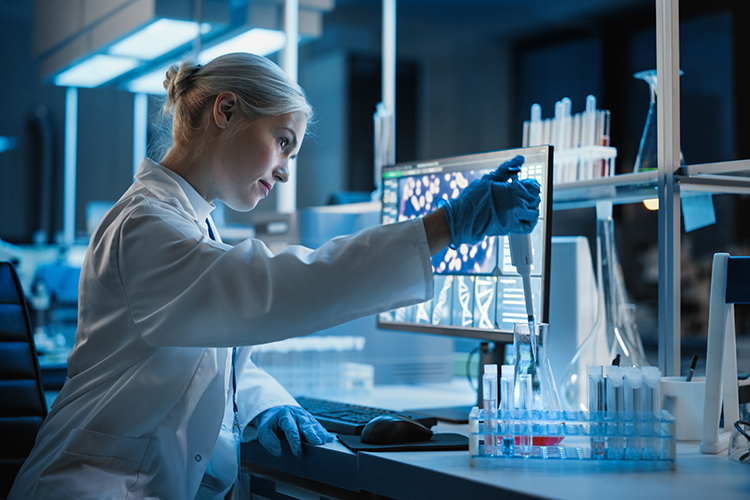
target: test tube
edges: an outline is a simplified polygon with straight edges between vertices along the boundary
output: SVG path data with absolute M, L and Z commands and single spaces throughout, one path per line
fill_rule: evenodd
M 608 458 L 615 459 L 621 459 L 623 456 L 623 448 L 624 444 L 621 436 L 623 432 L 623 427 L 622 422 L 624 407 L 624 396 L 623 369 L 618 366 L 608 366 L 606 369 L 606 386 L 607 396 L 606 409 L 608 417 L 615 421 L 607 425 L 613 426 L 609 430 L 608 434 L 610 434 L 608 450 Z
M 532 410 L 532 395 L 531 374 L 520 374 L 519 380 L 517 381 L 519 398 L 518 407 L 522 420 L 519 441 L 519 451 L 522 456 L 527 457 L 531 455 L 532 451 L 532 424 L 531 420 Z
M 506 418 L 502 420 L 503 431 L 501 447 L 502 455 L 512 457 L 514 454 L 514 443 L 515 439 L 511 428 L 510 417 L 511 412 L 514 408 L 513 400 L 514 380 L 514 365 L 502 365 L 501 370 L 501 379 L 500 383 L 501 393 L 500 405 L 501 415 Z
M 641 369 L 643 376 L 642 407 L 645 412 L 649 412 L 644 416 L 644 420 L 648 417 L 648 423 L 644 423 L 644 435 L 648 432 L 652 437 L 645 439 L 643 444 L 644 452 L 643 458 L 656 459 L 660 457 L 661 453 L 660 430 L 661 430 L 660 421 L 661 402 L 660 401 L 660 386 L 661 374 L 658 367 L 644 367 Z
M 603 146 L 609 146 L 610 142 L 610 110 L 599 110 L 597 113 L 597 125 L 596 136 L 598 145 Z M 602 159 L 597 161 L 598 166 L 594 174 L 598 177 L 607 177 L 611 175 L 610 170 L 611 160 L 606 159 Z
M 529 147 L 531 122 L 529 121 L 524 121 L 523 124 L 522 147 Z
M 541 115 L 541 104 L 536 103 L 531 106 L 531 121 L 529 139 L 529 146 L 537 146 L 545 143 L 542 138 L 542 131 L 543 125 Z
M 484 445 L 485 455 L 492 456 L 496 454 L 497 418 L 497 364 L 487 364 L 484 369 L 483 382 L 483 401 L 484 423 L 485 432 Z
M 636 459 L 641 457 L 640 451 L 642 440 L 637 436 L 635 425 L 640 418 L 639 414 L 642 410 L 642 374 L 639 368 L 633 367 L 624 367 L 624 397 L 625 423 L 624 427 L 625 431 L 625 459 Z
M 605 397 L 604 391 L 603 366 L 588 366 L 588 392 L 589 410 L 592 421 L 601 420 L 604 409 Z M 592 436 L 590 439 L 591 444 L 592 456 L 596 458 L 605 458 L 605 441 L 603 424 L 597 423 L 592 423 Z

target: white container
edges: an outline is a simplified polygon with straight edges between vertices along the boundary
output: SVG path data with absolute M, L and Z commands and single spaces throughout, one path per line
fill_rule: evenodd
M 677 441 L 698 441 L 702 439 L 705 392 L 705 377 L 694 377 L 690 382 L 686 381 L 684 376 L 678 377 L 662 377 L 660 385 L 663 401 L 662 408 L 668 411 L 675 419 L 675 437 Z

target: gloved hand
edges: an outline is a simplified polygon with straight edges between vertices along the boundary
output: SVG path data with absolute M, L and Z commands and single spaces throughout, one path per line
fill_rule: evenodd
M 530 179 L 507 181 L 519 172 L 524 160 L 523 156 L 517 156 L 498 167 L 496 171 L 485 175 L 480 179 L 474 181 L 456 198 L 449 201 L 441 200 L 437 206 L 442 207 L 451 233 L 452 246 L 463 244 L 475 245 L 487 235 L 502 235 L 510 233 L 529 233 L 537 223 L 539 215 L 540 187 L 536 179 Z
M 317 445 L 333 441 L 334 436 L 326 431 L 324 427 L 309 413 L 301 407 L 288 405 L 272 407 L 256 416 L 252 421 L 257 430 L 257 437 L 262 446 L 275 456 L 281 456 L 281 445 L 278 434 L 283 433 L 290 445 L 291 450 L 295 456 L 302 456 L 301 436 L 310 444 Z

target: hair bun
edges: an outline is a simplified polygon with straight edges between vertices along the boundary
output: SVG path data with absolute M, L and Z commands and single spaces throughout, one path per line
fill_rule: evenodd
M 182 94 L 190 89 L 193 79 L 193 77 L 202 66 L 190 60 L 186 60 L 180 66 L 176 63 L 169 67 L 166 73 L 163 85 L 167 92 L 167 100 L 164 106 L 165 110 L 170 113 L 174 110 L 177 100 Z

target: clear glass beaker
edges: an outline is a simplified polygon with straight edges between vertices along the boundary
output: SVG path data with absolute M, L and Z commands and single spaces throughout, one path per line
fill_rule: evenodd
M 653 170 L 657 169 L 657 143 L 658 139 L 657 132 L 657 70 L 646 70 L 635 73 L 633 76 L 648 83 L 650 94 L 650 102 L 642 135 L 639 146 L 638 152 L 634 166 L 634 172 Z M 684 164 L 683 156 L 680 149 L 680 163 Z M 684 73 L 680 70 L 680 76 Z

